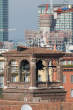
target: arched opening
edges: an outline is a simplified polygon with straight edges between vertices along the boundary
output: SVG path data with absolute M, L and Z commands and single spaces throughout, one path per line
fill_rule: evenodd
M 46 82 L 46 65 L 43 60 L 39 60 L 36 64 L 36 81 L 39 82 Z
M 30 82 L 30 65 L 28 61 L 26 60 L 22 60 L 20 66 L 20 81 L 23 82 L 27 83 Z
M 18 82 L 19 77 L 18 79 L 18 73 L 19 71 L 18 66 L 19 66 L 17 61 L 15 60 L 11 60 L 9 63 L 8 73 L 9 71 L 8 75 L 9 79 L 7 80 L 10 80 L 12 82 Z

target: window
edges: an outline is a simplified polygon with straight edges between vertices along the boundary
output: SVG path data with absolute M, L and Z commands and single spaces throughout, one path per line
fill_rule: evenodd
M 73 71 L 73 69 L 64 69 L 64 71 L 68 71 L 66 72 L 71 71 L 69 72 Z
M 73 97 L 73 89 L 71 89 L 71 97 Z
M 29 82 L 29 77 L 30 76 L 26 75 L 24 77 L 24 82 L 27 83 Z
M 0 72 L 3 72 L 4 68 L 4 62 L 0 62 Z
M 63 65 L 66 65 L 66 61 L 63 61 Z
M 41 77 L 42 76 L 38 75 L 38 82 L 41 82 Z
M 49 60 L 49 65 L 47 66 L 51 66 L 52 64 L 51 60 L 50 62 Z
M 12 82 L 16 82 L 16 76 L 12 76 L 11 79 Z
M 66 77 L 67 76 L 63 75 L 63 83 L 67 82 L 66 81 Z
M 4 86 L 4 76 L 0 76 L 0 88 L 3 88 Z
M 71 65 L 71 61 L 67 61 L 67 64 Z
M 17 61 L 11 61 L 11 66 L 17 66 Z
M 73 60 L 71 63 L 73 64 Z
M 73 83 L 73 75 L 71 75 L 71 83 Z

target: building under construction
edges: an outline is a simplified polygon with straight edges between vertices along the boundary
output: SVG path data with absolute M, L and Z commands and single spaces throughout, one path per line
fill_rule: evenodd
M 55 46 L 57 50 L 60 50 L 65 51 L 66 45 L 69 44 L 73 44 L 73 31 L 72 33 L 73 29 L 73 6 L 68 4 L 56 4 L 58 5 L 54 4 L 52 7 L 50 4 L 41 4 L 43 5 L 39 5 L 38 8 L 39 19 L 38 20 L 39 26 L 38 26 L 39 28 L 37 32 L 36 31 L 37 34 L 34 33 L 36 32 L 31 31 L 30 30 L 30 34 L 29 33 L 28 35 L 29 31 L 26 31 L 26 37 L 28 40 L 29 42 L 30 40 L 30 35 L 31 37 L 33 39 L 38 39 L 37 42 L 38 40 L 38 45 L 42 47 L 48 47 L 52 49 L 53 49 Z M 33 36 L 31 33 L 33 32 Z

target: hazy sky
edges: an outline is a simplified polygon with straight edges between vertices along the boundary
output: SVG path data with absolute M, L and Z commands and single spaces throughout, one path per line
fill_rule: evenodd
M 37 6 L 42 3 L 49 3 L 49 0 L 9 0 L 9 28 L 15 29 L 17 30 L 10 31 L 9 34 L 9 39 L 16 40 L 24 40 L 24 30 L 29 29 L 37 29 L 38 23 L 38 14 L 37 12 L 38 8 Z M 57 3 L 61 2 L 59 3 L 64 3 L 69 2 L 69 3 L 73 0 L 52 0 L 55 2 L 53 3 Z

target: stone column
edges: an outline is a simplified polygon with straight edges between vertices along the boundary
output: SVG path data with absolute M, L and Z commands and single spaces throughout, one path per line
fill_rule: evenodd
M 19 65 L 18 68 L 18 82 L 20 82 L 20 73 L 21 75 L 20 67 L 20 63 L 17 65 Z
M 10 81 L 9 78 L 9 68 L 8 63 L 10 62 L 6 61 L 5 62 L 7 63 L 5 63 L 4 76 L 4 86 L 7 86 Z
M 4 73 L 4 86 L 7 86 L 7 62 L 5 61 Z
M 48 87 L 48 83 L 50 79 L 49 76 L 48 64 L 48 60 L 45 60 L 45 62 L 46 66 L 45 64 L 46 68 L 45 66 L 46 74 L 46 85 L 44 86 Z
M 53 69 L 52 67 L 53 71 L 53 81 L 56 82 L 57 82 L 57 69 L 56 65 L 57 67 L 57 62 L 56 58 L 53 58 L 52 62 L 53 64 Z
M 18 82 L 22 82 L 20 80 L 21 72 L 20 68 L 21 64 L 21 61 L 23 60 L 19 59 L 18 60 Z
M 49 81 L 52 82 L 53 80 L 53 68 L 51 67 L 52 65 L 52 59 L 50 57 L 48 63 L 49 63 L 48 67 L 49 65 Z
M 30 62 L 30 86 L 32 87 L 36 87 L 36 59 L 34 58 L 32 58 Z
M 57 60 L 57 81 L 61 82 L 61 66 L 58 58 Z
M 62 83 L 63 79 L 63 66 L 61 62 L 61 58 L 59 59 L 60 71 L 60 80 Z
M 49 71 L 48 64 L 48 60 L 45 60 L 46 64 L 46 81 L 48 82 L 50 80 L 49 75 Z M 48 80 L 48 78 L 49 78 L 49 79 Z

